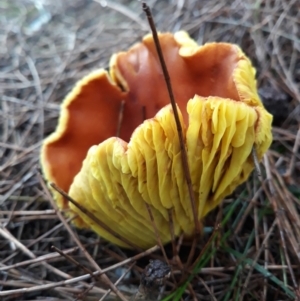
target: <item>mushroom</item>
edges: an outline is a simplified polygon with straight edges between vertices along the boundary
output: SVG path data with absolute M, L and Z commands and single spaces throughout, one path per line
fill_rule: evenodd
M 186 183 L 183 172 L 178 135 L 172 109 L 152 36 L 147 34 L 141 42 L 126 51 L 112 55 L 109 72 L 103 69 L 97 70 L 80 80 L 63 102 L 57 129 L 44 141 L 41 152 L 41 164 L 46 179 L 61 188 L 120 236 L 142 248 L 147 248 L 156 244 L 156 235 L 149 216 L 150 209 L 161 240 L 164 244 L 170 241 L 169 211 L 172 215 L 175 236 L 183 233 L 187 236 L 193 236 L 195 226 Z M 259 161 L 272 143 L 271 127 L 272 117 L 265 109 L 257 94 L 255 72 L 250 61 L 237 45 L 225 43 L 209 43 L 199 46 L 184 31 L 174 33 L 160 33 L 159 38 L 171 79 L 182 126 L 198 216 L 200 221 L 238 186 L 245 181 L 254 168 L 251 152 L 255 147 Z M 69 209 L 69 214 L 79 214 L 74 221 L 76 226 L 90 228 L 104 238 L 123 247 L 131 247 L 103 228 L 53 190 L 59 209 Z M 125 102 L 119 136 L 117 136 L 119 113 Z

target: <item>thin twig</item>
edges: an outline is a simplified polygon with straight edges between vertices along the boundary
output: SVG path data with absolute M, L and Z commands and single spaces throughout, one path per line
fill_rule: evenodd
M 105 274 L 101 274 L 102 270 L 99 266 L 86 250 L 80 241 L 74 233 L 71 228 L 62 215 L 59 210 L 56 204 L 46 186 L 40 174 L 38 174 L 40 180 L 40 184 L 41 184 L 51 204 L 56 211 L 57 214 L 72 238 L 86 257 L 87 259 L 92 265 L 101 275 L 100 274 L 100 279 L 109 286 L 118 297 L 123 301 L 127 301 L 127 300 L 123 294 L 119 291 Z
M 61 281 L 42 285 L 34 286 L 29 288 L 25 288 L 13 290 L 10 290 L 2 292 L 0 290 L 0 296 L 6 296 L 21 293 L 36 292 L 34 291 L 44 290 L 61 286 L 66 285 L 72 284 L 86 280 L 91 278 L 91 275 L 89 273 L 84 275 L 77 277 L 72 278 L 68 280 Z M 99 270 L 92 273 L 93 276 L 98 276 L 102 274 L 117 268 L 135 261 L 154 252 L 158 250 L 160 248 L 157 246 L 155 246 L 137 255 L 120 262 L 102 270 L 101 273 Z M 103 294 L 107 291 L 103 290 Z
M 87 273 L 88 273 L 93 277 L 92 271 L 88 269 L 81 264 L 73 258 L 67 254 L 56 247 L 54 246 L 50 247 L 62 256 L 66 258 L 67 260 L 80 268 Z
M 166 254 L 165 250 L 160 237 L 159 232 L 155 223 L 154 217 L 153 216 L 152 211 L 148 203 L 146 202 L 145 201 L 145 205 L 149 215 L 151 223 L 155 233 L 157 242 L 160 247 L 161 250 L 163 254 L 164 258 L 166 262 L 169 262 L 168 258 Z
M 122 100 L 120 106 L 118 118 L 117 128 L 116 137 L 120 137 L 121 127 L 122 125 L 124 112 L 125 102 L 126 101 Z
M 251 277 L 254 269 L 254 267 L 261 254 L 265 248 L 268 241 L 270 237 L 273 233 L 275 226 L 277 223 L 278 219 L 276 218 L 273 223 L 263 241 L 260 248 L 257 252 L 254 258 L 246 279 L 243 284 L 243 289 L 239 297 L 239 301 L 242 301 L 246 292 Z
M 76 201 L 71 197 L 64 191 L 59 187 L 53 183 L 50 183 L 51 188 L 52 187 L 58 192 L 65 198 L 79 209 L 91 219 L 105 230 L 123 242 L 127 244 L 132 247 L 132 248 L 137 250 L 142 251 L 142 249 L 129 240 L 125 238 L 110 228 L 93 214 L 93 213 L 89 211 L 83 206 Z
M 290 161 L 290 163 L 285 175 L 284 176 L 288 179 L 290 179 L 292 175 L 295 168 L 296 156 L 297 156 L 300 145 L 300 126 L 299 124 L 299 128 L 297 132 L 296 138 L 294 143 L 292 155 Z M 291 183 L 291 180 L 290 181 Z
M 36 259 L 36 257 L 34 253 L 32 252 L 18 240 L 10 233 L 7 229 L 0 227 L 0 235 L 10 241 L 25 254 L 29 257 L 33 259 L 33 258 Z M 69 279 L 71 278 L 71 276 L 67 274 L 52 266 L 45 262 L 41 263 L 48 269 L 58 275 L 62 277 L 62 278 Z
M 137 262 L 133 262 L 126 270 L 119 278 L 114 284 L 115 284 L 116 287 L 124 278 L 128 273 L 134 266 L 136 263 Z M 99 301 L 103 301 L 111 292 L 111 289 L 109 289 L 102 297 Z
M 180 146 L 182 158 L 182 162 L 184 174 L 188 188 L 189 196 L 192 208 L 194 221 L 195 225 L 195 237 L 199 238 L 200 230 L 200 223 L 198 219 L 198 210 L 196 206 L 195 196 L 192 188 L 192 184 L 187 155 L 183 134 L 182 127 L 180 121 L 176 103 L 172 88 L 171 81 L 163 55 L 155 25 L 152 16 L 150 9 L 147 4 L 143 1 L 142 5 L 145 12 L 151 29 L 157 52 L 162 69 L 164 76 L 170 99 L 173 111 L 180 143 Z

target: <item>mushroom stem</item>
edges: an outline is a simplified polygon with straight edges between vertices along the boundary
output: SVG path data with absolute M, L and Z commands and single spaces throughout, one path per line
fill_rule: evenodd
M 170 275 L 171 271 L 170 267 L 164 262 L 159 260 L 150 260 L 150 262 L 145 268 L 141 276 L 140 284 L 139 288 L 137 292 L 130 301 L 143 300 L 151 301 L 157 300 L 160 290 L 165 284 Z

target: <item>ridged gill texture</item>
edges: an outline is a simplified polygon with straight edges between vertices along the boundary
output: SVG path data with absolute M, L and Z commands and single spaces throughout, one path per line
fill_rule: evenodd
M 155 233 L 149 214 L 150 209 L 162 243 L 171 241 L 169 216 L 171 212 L 175 235 L 192 236 L 195 230 L 191 205 L 183 169 L 177 130 L 166 87 L 151 35 L 147 35 L 142 42 L 133 46 L 129 51 L 115 54 L 111 60 L 109 73 L 102 69 L 94 72 L 81 80 L 63 102 L 57 130 L 45 140 L 41 152 L 41 162 L 46 179 L 61 187 L 73 198 L 96 216 L 111 229 L 138 247 L 147 248 L 157 244 Z M 272 117 L 264 108 L 256 91 L 255 71 L 249 60 L 238 46 L 225 43 L 209 43 L 199 47 L 185 32 L 178 32 L 173 35 L 168 33 L 158 35 L 170 75 L 181 121 L 199 221 L 239 185 L 246 180 L 254 167 L 251 152 L 255 147 L 259 161 L 270 146 L 272 140 L 271 129 Z M 124 247 L 131 247 L 98 225 L 73 205 L 53 191 L 60 208 L 69 208 L 71 213 L 76 213 L 80 216 L 74 222 L 77 226 L 90 228 L 109 241 Z M 125 102 L 120 134 L 116 138 L 121 102 Z

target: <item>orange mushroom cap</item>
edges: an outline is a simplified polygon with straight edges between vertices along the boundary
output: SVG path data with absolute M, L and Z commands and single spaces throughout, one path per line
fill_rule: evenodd
M 182 166 L 177 130 L 166 87 L 152 37 L 148 35 L 140 42 L 127 51 L 116 54 L 111 58 L 109 73 L 101 68 L 81 80 L 63 102 L 60 117 L 56 131 L 45 140 L 41 152 L 41 163 L 46 178 L 63 189 L 121 236 L 145 249 L 157 242 L 145 203 L 149 205 L 163 243 L 170 241 L 168 209 L 172 209 L 175 234 L 192 235 L 194 230 L 193 216 Z M 258 160 L 266 152 L 272 141 L 271 129 L 272 117 L 264 108 L 256 91 L 255 70 L 248 59 L 238 46 L 225 43 L 209 43 L 199 47 L 185 32 L 178 32 L 173 35 L 169 33 L 159 34 L 159 38 L 170 76 L 183 128 L 194 193 L 197 201 L 198 218 L 202 219 L 207 213 L 218 205 L 224 197 L 232 192 L 236 186 L 245 181 L 254 167 L 251 156 L 252 147 L 257 149 Z M 105 238 L 124 247 L 129 246 L 99 226 L 77 208 L 54 192 L 59 208 L 69 208 L 80 216 L 74 221 L 77 226 L 90 227 Z M 120 134 L 117 139 L 118 120 L 122 103 L 125 102 Z

